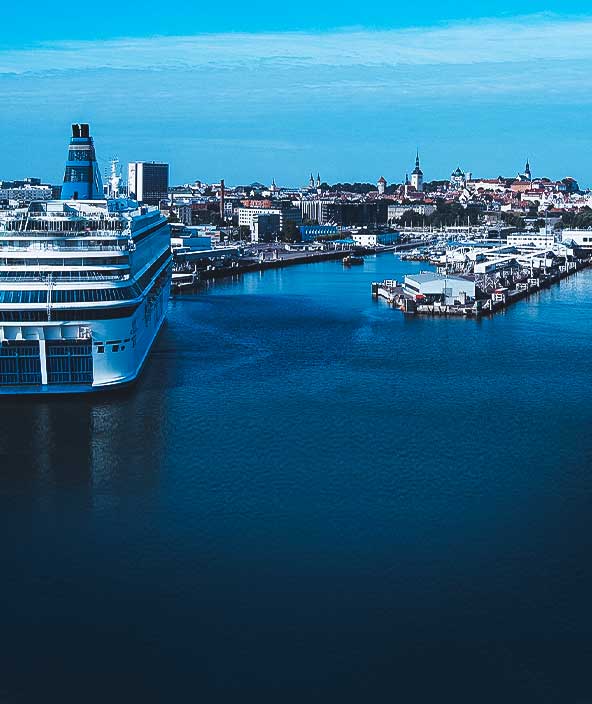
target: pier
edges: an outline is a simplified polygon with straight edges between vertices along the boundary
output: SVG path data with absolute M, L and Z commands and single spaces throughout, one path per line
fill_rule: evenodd
M 592 265 L 592 257 L 565 259 L 564 262 L 538 268 L 499 270 L 497 278 L 488 280 L 487 276 L 471 274 L 458 277 L 446 273 L 424 272 L 414 276 L 406 276 L 404 282 L 392 280 L 371 283 L 371 291 L 374 298 L 383 300 L 407 314 L 443 317 L 471 317 L 476 318 L 493 315 L 504 310 L 509 306 L 552 286 Z M 422 277 L 429 283 L 433 283 L 431 291 L 440 291 L 436 293 L 417 291 L 416 280 Z
M 202 269 L 194 268 L 188 271 L 176 270 L 172 274 L 173 290 L 178 291 L 184 289 L 196 287 L 208 281 L 237 276 L 247 273 L 277 269 L 295 265 L 313 263 L 323 261 L 342 260 L 353 253 L 353 248 L 336 250 L 320 252 L 321 251 L 294 254 L 282 252 L 277 258 L 263 259 L 246 258 L 242 259 L 235 259 L 226 264 L 219 266 L 211 264 Z

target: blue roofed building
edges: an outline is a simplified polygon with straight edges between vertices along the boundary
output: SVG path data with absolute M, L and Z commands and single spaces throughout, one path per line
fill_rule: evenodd
M 321 237 L 332 237 L 339 234 L 338 227 L 334 225 L 303 225 L 299 227 L 302 242 L 308 242 L 313 241 Z

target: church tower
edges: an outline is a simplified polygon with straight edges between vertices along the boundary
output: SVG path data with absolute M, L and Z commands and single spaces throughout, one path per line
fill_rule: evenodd
M 419 152 L 417 152 L 415 169 L 412 173 L 411 180 L 411 185 L 415 190 L 419 192 L 423 191 L 423 171 L 421 170 Z

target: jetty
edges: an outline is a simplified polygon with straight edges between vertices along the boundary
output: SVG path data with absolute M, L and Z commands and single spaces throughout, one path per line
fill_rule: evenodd
M 480 249 L 477 253 L 469 251 L 455 257 L 449 250 L 436 263 L 437 271 L 423 271 L 418 274 L 405 276 L 403 281 L 387 280 L 370 284 L 373 298 L 384 300 L 406 314 L 417 315 L 476 318 L 492 315 L 565 279 L 592 265 L 592 252 L 559 243 L 553 250 L 537 250 L 495 246 L 486 250 Z

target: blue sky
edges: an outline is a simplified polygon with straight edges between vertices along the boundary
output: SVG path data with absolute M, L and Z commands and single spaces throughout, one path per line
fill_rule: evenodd
M 457 165 L 484 177 L 517 173 L 528 155 L 535 173 L 559 178 L 570 174 L 588 185 L 592 112 L 592 9 L 573 1 L 566 16 L 563 3 L 525 0 L 518 6 L 505 0 L 449 3 L 425 1 L 420 7 L 411 3 L 294 3 L 264 7 L 230 2 L 196 7 L 176 6 L 170 11 L 150 1 L 119 6 L 111 12 L 74 13 L 72 4 L 59 7 L 43 3 L 3 6 L 0 38 L 0 179 L 32 175 L 59 182 L 70 121 L 91 121 L 100 158 L 169 160 L 173 182 L 226 179 L 230 183 L 257 181 L 301 185 L 312 170 L 327 180 L 399 180 L 412 168 L 416 145 L 420 147 L 426 178 L 446 178 Z

